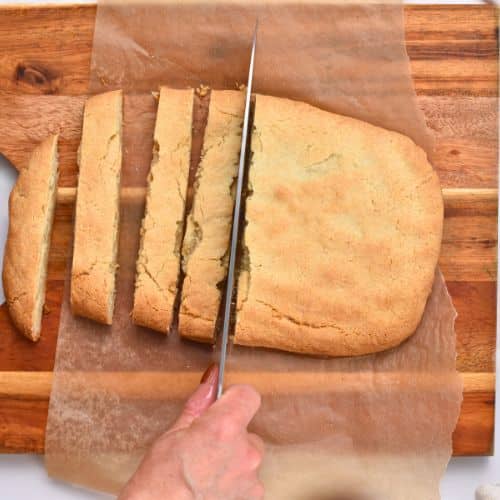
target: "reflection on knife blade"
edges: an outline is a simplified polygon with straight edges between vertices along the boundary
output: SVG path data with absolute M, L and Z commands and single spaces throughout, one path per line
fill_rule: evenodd
M 219 374 L 217 392 L 217 399 L 221 396 L 223 388 L 225 367 L 229 334 L 230 320 L 234 282 L 236 255 L 238 239 L 242 192 L 246 153 L 249 130 L 250 109 L 255 53 L 258 24 L 257 20 L 255 27 L 251 53 L 246 95 L 240 154 L 235 197 L 231 238 L 226 292 L 224 308 L 222 337 L 220 349 Z

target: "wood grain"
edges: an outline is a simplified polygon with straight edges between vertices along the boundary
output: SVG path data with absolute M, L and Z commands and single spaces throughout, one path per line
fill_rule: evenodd
M 462 97 L 418 96 L 418 102 L 424 112 L 429 126 L 434 132 L 436 139 L 435 151 L 431 159 L 439 175 L 444 188 L 466 187 L 471 188 L 484 188 L 496 186 L 496 152 L 498 145 L 498 138 L 495 132 L 498 118 L 497 99 L 493 97 Z M 43 95 L 14 95 L 4 94 L 0 87 L 0 105 L 2 109 L 0 116 L 0 151 L 18 168 L 26 166 L 30 153 L 35 145 L 49 134 L 60 132 L 60 163 L 61 169 L 60 186 L 76 186 L 77 165 L 76 156 L 80 136 L 83 107 L 85 96 Z
M 406 31 L 414 81 L 420 104 L 428 118 L 429 126 L 436 131 L 438 142 L 433 162 L 445 187 L 491 187 L 496 175 L 497 119 L 498 110 L 496 104 L 498 67 L 496 57 L 496 16 L 494 6 L 409 6 L 405 8 Z M 76 149 L 78 144 L 83 103 L 88 84 L 95 6 L 76 6 L 28 8 L 13 7 L 0 9 L 0 46 L 6 49 L 0 61 L 0 129 L 3 133 L 0 139 L 0 150 L 17 166 L 23 166 L 35 144 L 50 132 L 61 131 L 61 185 L 70 186 L 76 183 Z M 22 37 L 12 35 L 21 32 Z
M 203 372 L 193 371 L 185 372 L 131 371 L 129 372 L 67 372 L 59 382 L 62 386 L 66 383 L 73 389 L 84 386 L 90 380 L 96 389 L 115 392 L 121 397 L 129 399 L 152 400 L 161 399 L 168 396 L 173 399 L 186 399 L 198 384 Z M 369 384 L 374 384 L 374 373 L 326 372 L 320 374 L 311 372 L 294 372 L 294 377 L 290 377 L 288 373 L 272 371 L 266 372 L 231 371 L 227 374 L 227 385 L 250 383 L 263 395 L 276 393 L 293 394 L 332 392 L 358 392 Z M 54 377 L 53 372 L 11 372 L 0 372 L 0 399 L 37 400 L 48 400 Z M 390 390 L 396 384 L 404 391 L 410 392 L 416 390 L 441 391 L 440 380 L 447 378 L 448 374 L 434 373 L 420 376 L 416 386 L 413 373 L 385 372 L 378 372 L 376 376 L 388 383 L 378 386 L 379 391 Z M 495 378 L 491 373 L 474 373 L 466 372 L 461 374 L 465 392 L 482 392 L 494 390 Z
M 436 138 L 436 145 L 432 160 L 442 182 L 445 205 L 445 226 L 440 264 L 457 311 L 457 366 L 464 376 L 465 390 L 462 411 L 454 436 L 454 454 L 491 454 L 494 408 L 494 363 L 496 316 L 496 289 L 498 109 L 497 20 L 494 6 L 405 6 L 407 47 L 419 103 Z M 87 92 L 95 6 L 0 7 L 0 45 L 3 50 L 0 59 L 0 150 L 18 167 L 24 166 L 34 145 L 51 132 L 61 131 L 60 160 L 62 172 L 49 262 L 47 306 L 41 339 L 35 346 L 12 329 L 5 306 L 0 306 L 0 451 L 20 452 L 27 451 L 42 452 L 61 301 L 72 232 L 74 189 L 76 182 L 76 153 L 80 137 L 82 112 Z M 133 190 L 124 193 L 124 197 L 135 197 Z
M 0 452 L 15 453 L 22 449 L 27 452 L 42 453 L 44 445 L 44 430 L 46 423 L 49 396 L 53 377 L 51 372 L 0 372 L 0 413 L 4 419 L 0 428 Z M 493 405 L 494 375 L 490 373 L 463 373 L 464 397 L 461 414 L 454 435 L 454 455 L 483 454 L 484 450 L 480 443 L 492 441 L 493 419 Z M 112 388 L 126 398 L 160 398 L 166 390 L 170 398 L 185 399 L 199 381 L 201 373 L 195 372 L 184 374 L 182 378 L 176 373 L 151 373 L 112 373 L 96 374 L 103 389 Z M 297 374 L 292 378 L 285 374 L 251 373 L 251 380 L 248 373 L 236 372 L 227 374 L 229 384 L 246 382 L 251 383 L 263 394 L 273 391 L 298 393 L 318 390 L 317 374 Z M 358 377 L 350 377 L 347 373 L 324 374 L 321 384 L 322 391 L 325 385 L 335 392 L 342 386 L 342 391 L 351 392 L 360 390 Z M 425 390 L 431 390 L 436 379 L 430 378 Z M 401 382 L 401 373 L 392 375 Z M 476 415 L 480 416 L 479 424 L 475 422 Z M 144 392 L 149 386 L 150 392 Z

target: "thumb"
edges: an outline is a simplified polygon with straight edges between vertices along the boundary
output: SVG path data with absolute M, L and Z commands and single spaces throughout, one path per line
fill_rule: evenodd
M 211 364 L 202 377 L 200 384 L 185 404 L 181 414 L 177 420 L 168 432 L 177 431 L 189 427 L 191 423 L 207 410 L 216 400 L 216 391 L 219 369 L 217 364 Z

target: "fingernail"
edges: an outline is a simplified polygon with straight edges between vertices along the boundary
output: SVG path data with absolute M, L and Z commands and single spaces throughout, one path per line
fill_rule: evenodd
M 200 384 L 212 382 L 215 382 L 218 376 L 218 364 L 216 363 L 212 363 L 206 370 L 203 374 L 200 381 Z

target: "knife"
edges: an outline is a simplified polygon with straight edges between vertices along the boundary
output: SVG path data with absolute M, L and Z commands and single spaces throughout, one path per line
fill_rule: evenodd
M 253 74 L 258 24 L 257 20 L 255 27 L 251 52 L 245 103 L 244 117 L 241 141 L 241 147 L 239 161 L 233 218 L 228 269 L 223 322 L 222 337 L 220 351 L 218 384 L 217 387 L 217 400 L 222 395 L 229 334 L 230 318 L 232 306 L 232 299 L 234 284 L 235 265 L 239 230 L 239 225 L 243 182 L 245 162 L 249 130 L 250 104 L 252 90 Z

